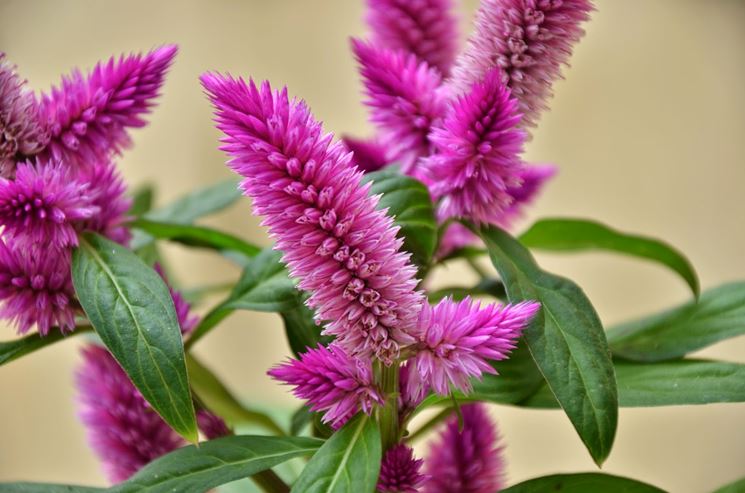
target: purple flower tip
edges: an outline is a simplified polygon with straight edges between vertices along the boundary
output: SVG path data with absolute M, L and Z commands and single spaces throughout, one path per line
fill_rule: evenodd
M 369 415 L 375 405 L 382 405 L 383 398 L 373 381 L 372 363 L 369 359 L 359 359 L 348 355 L 339 347 L 332 346 L 326 347 L 320 345 L 315 349 L 311 349 L 300 355 L 300 360 L 291 359 L 287 362 L 271 369 L 268 373 L 271 377 L 295 387 L 293 392 L 296 396 L 309 402 L 312 411 L 325 412 L 323 420 L 335 428 L 341 427 L 346 421 L 357 413 L 360 409 Z
M 413 449 L 403 444 L 397 444 L 386 452 L 381 464 L 381 470 L 377 485 L 377 491 L 381 493 L 416 493 L 420 485 L 426 481 L 427 477 L 420 472 L 423 460 L 414 458 L 413 453 Z
M 216 415 L 201 408 L 197 413 L 197 423 L 199 428 L 207 439 L 210 440 L 231 435 L 232 432 L 223 419 Z
M 457 416 L 451 416 L 446 426 L 432 446 L 426 462 L 426 469 L 430 477 L 424 488 L 424 493 L 494 493 L 503 488 L 505 466 L 496 426 L 488 416 L 487 408 L 483 404 L 478 403 L 461 406 L 463 427 L 460 431 Z
M 360 170 L 366 173 L 376 171 L 382 168 L 388 164 L 385 149 L 376 139 L 364 140 L 346 136 L 342 138 L 344 144 L 349 151 L 353 153 L 353 160 Z

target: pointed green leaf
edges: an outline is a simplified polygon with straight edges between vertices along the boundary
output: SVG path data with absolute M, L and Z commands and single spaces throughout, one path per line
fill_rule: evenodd
M 5 493 L 86 493 L 101 492 L 108 491 L 104 488 L 88 487 L 84 486 L 68 485 L 45 483 L 16 482 L 12 483 L 0 483 L 0 492 Z
M 600 473 L 578 473 L 576 474 L 559 474 L 532 479 L 502 490 L 501 493 L 552 493 L 557 492 L 568 493 L 665 493 L 664 490 L 655 487 L 632 479 Z
M 74 287 L 86 315 L 103 342 L 145 398 L 165 421 L 188 440 L 197 442 L 197 428 L 184 358 L 184 352 L 180 329 L 170 293 L 160 276 L 129 250 L 100 236 L 91 234 L 80 238 L 80 246 L 73 252 L 72 273 Z
M 291 350 L 296 357 L 300 354 L 306 352 L 308 348 L 315 348 L 319 343 L 326 344 L 333 340 L 329 337 L 321 335 L 322 326 L 316 324 L 313 316 L 313 312 L 299 300 L 298 304 L 294 308 L 286 310 L 280 313 L 284 323 L 285 331 Z
M 0 366 L 26 355 L 56 343 L 90 331 L 93 328 L 86 326 L 77 326 L 73 332 L 65 335 L 60 331 L 56 329 L 51 330 L 47 336 L 40 336 L 37 332 L 15 340 L 0 342 Z
M 394 217 L 396 224 L 402 228 L 399 234 L 404 240 L 404 249 L 412 254 L 414 262 L 420 266 L 428 265 L 434 252 L 437 240 L 437 224 L 434 213 L 434 209 L 429 192 L 425 185 L 415 179 L 401 174 L 393 166 L 380 171 L 369 173 L 364 176 L 363 182 L 373 181 L 370 191 L 373 195 L 382 194 L 378 207 L 388 209 L 388 215 Z
M 712 493 L 745 493 L 745 478 L 741 479 L 736 481 L 732 483 L 726 485 L 719 488 Z
M 132 195 L 132 204 L 127 214 L 132 217 L 140 217 L 149 211 L 152 207 L 154 195 L 154 186 L 147 184 L 137 188 Z
M 692 301 L 658 314 L 612 328 L 607 333 L 608 341 L 614 354 L 630 360 L 651 362 L 677 358 L 725 339 L 745 334 L 745 282 L 734 282 L 705 291 L 697 302 Z
M 694 269 L 686 257 L 675 248 L 662 241 L 643 236 L 619 232 L 593 220 L 551 218 L 538 221 L 526 232 L 518 238 L 528 248 L 558 251 L 607 250 L 653 261 L 668 267 L 682 277 L 696 296 L 699 292 L 699 282 Z
M 148 212 L 145 217 L 151 220 L 186 224 L 191 223 L 201 217 L 217 212 L 228 207 L 238 200 L 241 196 L 237 181 L 232 178 L 224 181 L 192 192 L 166 206 Z
M 533 300 L 541 302 L 542 308 L 526 330 L 523 339 L 552 392 L 557 398 L 594 460 L 600 465 L 608 455 L 612 446 L 617 425 L 618 400 L 613 366 L 602 325 L 592 305 L 580 288 L 571 281 L 544 271 L 537 265 L 528 251 L 517 241 L 499 228 L 485 228 L 480 231 L 494 265 L 500 274 L 510 302 Z
M 332 436 L 311 459 L 292 488 L 291 493 L 374 493 L 380 468 L 381 454 L 381 440 L 377 422 L 362 413 L 349 422 Z

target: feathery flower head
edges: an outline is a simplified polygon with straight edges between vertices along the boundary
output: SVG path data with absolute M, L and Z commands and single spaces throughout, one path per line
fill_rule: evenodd
M 100 212 L 99 208 L 92 203 L 87 183 L 80 182 L 70 173 L 70 169 L 57 162 L 45 162 L 18 164 L 13 181 L 0 177 L 0 223 L 4 228 L 4 234 L 11 236 L 21 244 L 29 245 L 34 243 L 55 248 L 78 245 L 76 226 L 82 221 L 89 219 Z
M 199 428 L 207 439 L 210 440 L 233 434 L 232 432 L 223 419 L 216 415 L 203 409 L 199 409 L 196 414 L 197 422 Z
M 41 336 L 47 335 L 51 327 L 57 326 L 64 332 L 72 331 L 75 326 L 76 307 L 70 271 L 70 251 L 51 249 L 42 252 L 37 246 L 19 245 L 10 238 L 0 241 L 0 318 L 8 320 L 16 326 L 19 333 L 26 333 L 35 323 Z
M 544 165 L 526 165 L 519 171 L 520 185 L 509 187 L 507 191 L 512 197 L 512 204 L 504 210 L 502 217 L 499 222 L 502 227 L 510 227 L 513 221 L 523 215 L 525 207 L 531 204 L 541 192 L 545 183 L 553 177 L 557 173 L 557 168 L 549 164 Z
M 0 52 L 0 177 L 9 178 L 13 176 L 15 166 L 18 156 L 28 156 L 38 153 L 47 143 L 49 136 L 42 124 L 39 117 L 38 106 L 32 93 L 24 88 L 25 82 L 16 75 L 16 67 L 8 62 L 5 58 L 5 53 Z
M 85 77 L 77 69 L 68 77 L 63 77 L 60 88 L 53 88 L 50 94 L 41 96 L 41 112 L 51 131 L 51 139 L 45 152 L 71 166 L 84 167 L 93 163 L 106 162 L 113 154 L 117 154 L 132 143 L 126 129 L 141 127 L 147 123 L 142 116 L 149 113 L 178 47 L 174 45 L 165 45 L 145 54 L 122 56 L 117 60 L 113 57 L 106 63 L 100 63 Z
M 473 85 L 470 91 L 455 100 L 444 120 L 432 130 L 429 138 L 438 151 L 425 161 L 433 181 L 431 191 L 436 198 L 443 198 L 439 211 L 442 216 L 467 218 L 478 224 L 487 223 L 498 224 L 505 209 L 512 204 L 513 199 L 508 190 L 521 184 L 520 172 L 522 165 L 519 155 L 522 151 L 526 134 L 518 128 L 520 116 L 517 112 L 517 101 L 510 97 L 510 92 L 500 81 L 498 70 L 491 70 L 482 81 Z
M 118 172 L 115 165 L 108 161 L 102 161 L 88 166 L 80 171 L 80 181 L 88 184 L 88 193 L 90 197 L 92 206 L 99 211 L 84 222 L 82 229 L 99 233 L 118 243 L 126 245 L 131 237 L 131 233 L 125 224 L 128 218 L 127 213 L 131 207 L 132 199 L 126 193 L 128 188 Z
M 424 488 L 425 493 L 493 493 L 503 488 L 505 466 L 496 426 L 489 417 L 486 406 L 478 403 L 461 406 L 463 428 L 459 430 L 458 416 L 452 416 L 437 440 L 433 444 L 426 462 L 426 469 L 430 477 Z
M 515 348 L 517 339 L 540 307 L 538 302 L 524 302 L 512 305 L 491 304 L 484 306 L 467 298 L 457 303 L 447 297 L 434 306 L 425 306 L 420 315 L 421 340 L 413 360 L 417 370 L 409 376 L 409 394 L 422 396 L 428 385 L 439 395 L 449 395 L 452 386 L 467 393 L 471 390 L 470 377 L 480 377 L 484 373 L 497 373 L 487 361 L 505 359 L 511 350 Z
M 367 97 L 365 103 L 371 110 L 370 121 L 377 126 L 381 143 L 387 151 L 386 157 L 389 162 L 399 163 L 403 173 L 410 173 L 419 158 L 430 154 L 431 146 L 428 136 L 431 127 L 445 112 L 446 97 L 440 89 L 441 79 L 439 72 L 417 59 L 415 55 L 399 50 L 395 51 L 381 48 L 353 39 L 352 44 L 353 50 L 359 63 Z
M 409 359 L 400 366 L 399 371 L 399 398 L 398 396 L 400 422 L 404 422 L 409 415 L 416 409 L 430 389 L 427 383 L 422 381 L 418 376 L 413 375 L 417 370 L 414 359 Z
M 350 356 L 341 348 L 333 345 L 328 347 L 319 344 L 317 348 L 311 349 L 300 355 L 300 360 L 290 359 L 286 362 L 271 369 L 268 373 L 273 378 L 295 387 L 292 392 L 299 398 L 307 400 L 312 411 L 324 412 L 323 421 L 336 429 L 340 427 L 360 410 L 370 415 L 375 404 L 383 405 L 383 398 L 380 392 L 374 385 L 371 361 Z
M 418 486 L 425 482 L 427 477 L 420 472 L 423 460 L 414 458 L 413 449 L 403 444 L 398 444 L 387 451 L 384 456 L 381 465 L 381 469 L 376 490 L 381 493 L 416 493 L 418 490 Z
M 414 54 L 418 59 L 439 70 L 441 74 L 447 75 L 456 55 L 458 35 L 457 26 L 458 20 L 454 14 L 451 0 L 368 0 L 368 13 L 365 19 L 372 30 L 372 43 L 382 47 Z
M 450 85 L 455 93 L 467 91 L 471 84 L 480 80 L 492 69 L 496 67 L 500 70 L 502 82 L 510 88 L 513 96 L 518 99 L 520 111 L 523 115 L 522 126 L 535 126 L 540 112 L 547 108 L 547 101 L 552 95 L 552 83 L 561 76 L 561 66 L 567 64 L 573 46 L 585 34 L 579 24 L 589 19 L 589 12 L 594 9 L 590 0 L 482 0 L 475 22 L 475 31 L 468 41 L 466 48 L 456 61 Z
M 132 383 L 116 361 L 105 348 L 95 345 L 88 345 L 82 350 L 83 362 L 76 374 L 76 386 L 78 391 L 79 415 L 86 427 L 90 444 L 102 462 L 107 477 L 113 484 L 127 479 L 145 465 L 156 458 L 185 445 L 183 439 L 167 425 L 151 407 Z
M 347 136 L 343 136 L 342 140 L 347 149 L 353 153 L 353 161 L 359 169 L 366 173 L 376 171 L 382 168 L 388 164 L 385 148 L 375 139 L 364 140 Z
M 255 213 L 263 216 L 292 276 L 299 279 L 298 287 L 311 293 L 307 303 L 316 310 L 316 320 L 329 322 L 323 333 L 336 336 L 336 343 L 351 355 L 373 355 L 389 364 L 399 355 L 400 347 L 416 342 L 413 333 L 424 296 L 416 290 L 416 269 L 409 261 L 410 255 L 401 251 L 402 239 L 396 237 L 398 229 L 384 211 L 375 209 L 379 199 L 368 195 L 369 185 L 360 185 L 362 173 L 354 167 L 341 142 L 332 143 L 332 134 L 323 134 L 321 124 L 316 122 L 303 102 L 288 99 L 286 89 L 274 92 L 266 81 L 259 89 L 254 83 L 215 74 L 204 74 L 201 79 L 216 109 L 217 126 L 225 133 L 222 149 L 230 155 L 229 166 L 245 178 L 241 185 L 244 193 L 252 198 Z

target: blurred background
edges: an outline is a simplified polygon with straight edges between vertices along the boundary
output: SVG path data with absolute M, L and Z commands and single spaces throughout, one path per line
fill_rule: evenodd
M 745 2 L 737 0 L 596 0 L 597 9 L 562 81 L 555 85 L 555 97 L 527 149 L 529 161 L 558 163 L 561 171 L 518 229 L 540 216 L 579 216 L 598 219 L 620 229 L 664 238 L 687 254 L 699 272 L 704 288 L 745 277 L 745 200 Z M 180 51 L 149 127 L 134 132 L 135 146 L 118 161 L 131 186 L 156 183 L 161 204 L 195 188 L 229 177 L 211 120 L 210 108 L 198 85 L 197 75 L 211 68 L 288 85 L 291 93 L 305 98 L 328 131 L 361 135 L 372 133 L 359 97 L 361 89 L 348 43 L 349 36 L 364 36 L 362 0 L 236 0 L 202 1 L 0 0 L 0 46 L 34 90 L 46 90 L 74 67 L 88 70 L 99 60 L 125 52 L 143 51 L 168 41 L 180 44 Z M 25 480 L 104 484 L 98 463 L 86 445 L 83 428 L 76 419 L 72 381 L 82 339 L 72 339 L 0 368 L 0 480 Z M 674 492 L 703 492 L 745 475 L 745 404 L 621 410 L 615 447 L 603 470 L 640 479 Z M 604 254 L 539 255 L 545 268 L 573 278 L 586 290 L 606 325 L 652 312 L 690 297 L 680 279 L 656 265 Z M 288 354 L 279 318 L 270 314 L 238 312 L 196 347 L 196 352 L 238 395 L 255 404 L 290 408 L 296 404 L 286 391 L 265 377 L 265 370 Z M 590 471 L 596 468 L 563 413 L 494 406 L 506 447 L 509 483 L 548 473 Z M 172 247 L 167 249 L 178 282 L 185 287 L 234 279 L 238 274 L 232 265 L 214 256 Z M 261 244 L 269 243 L 246 199 L 228 212 L 205 221 Z M 745 363 L 745 337 L 710 347 L 700 355 Z M 463 33 L 468 31 L 477 0 L 461 1 Z M 438 283 L 471 275 L 462 265 L 438 273 Z M 11 329 L 0 326 L 0 341 L 15 337 Z

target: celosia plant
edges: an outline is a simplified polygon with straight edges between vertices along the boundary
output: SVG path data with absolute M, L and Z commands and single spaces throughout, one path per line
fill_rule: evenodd
M 131 143 L 130 129 L 144 126 L 178 50 L 172 45 L 99 63 L 86 76 L 76 69 L 48 94 L 33 95 L 3 54 L 0 63 L 0 315 L 26 336 L 0 345 L 0 365 L 76 334 L 89 333 L 76 375 L 80 419 L 114 491 L 201 492 L 247 477 L 265 492 L 474 493 L 541 491 L 661 491 L 638 481 L 599 473 L 548 476 L 510 486 L 503 442 L 485 402 L 536 408 L 562 408 L 598 466 L 611 454 L 619 407 L 742 401 L 745 365 L 686 359 L 685 354 L 740 332 L 730 312 L 741 308 L 745 285 L 737 282 L 700 294 L 696 274 L 684 256 L 667 244 L 578 219 L 542 219 L 516 238 L 509 232 L 558 168 L 525 162 L 522 152 L 572 51 L 593 8 L 589 0 L 482 0 L 473 32 L 459 55 L 456 16 L 449 0 L 368 0 L 369 40 L 351 40 L 375 136 L 337 140 L 287 88 L 212 71 L 201 75 L 201 84 L 212 106 L 228 165 L 241 179 L 197 191 L 173 205 L 151 211 L 149 189 L 130 197 L 114 163 Z M 669 267 L 689 284 L 696 298 L 684 307 L 605 331 L 588 298 L 574 282 L 541 269 L 530 249 L 569 250 L 596 248 L 640 257 Z M 278 416 L 243 405 L 191 352 L 230 312 L 241 309 L 272 311 L 281 315 L 292 356 L 266 371 L 302 401 L 287 427 Z M 226 298 L 200 317 L 192 313 L 187 297 L 166 282 L 157 241 L 171 241 L 224 254 L 244 270 Z M 193 223 L 241 198 L 247 197 L 275 244 L 263 250 L 235 236 Z M 465 259 L 480 278 L 476 285 L 432 289 L 438 268 Z M 82 487 L 17 483 L 0 485 L 2 491 L 92 491 Z M 296 456 L 308 459 L 299 470 L 274 468 Z M 495 270 L 477 264 L 487 253 Z M 428 448 L 414 448 L 434 430 Z

